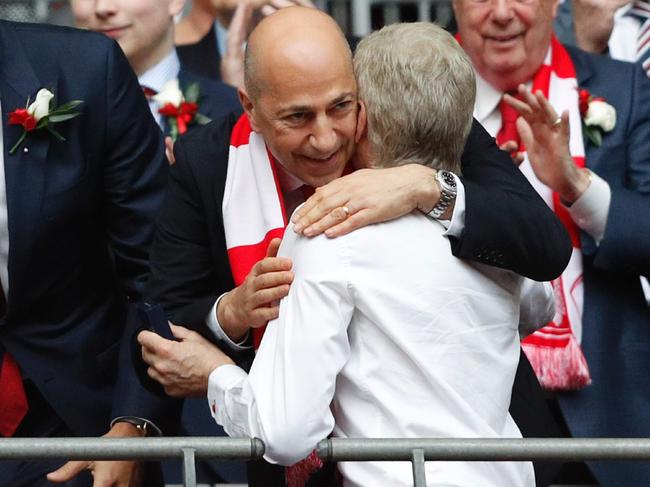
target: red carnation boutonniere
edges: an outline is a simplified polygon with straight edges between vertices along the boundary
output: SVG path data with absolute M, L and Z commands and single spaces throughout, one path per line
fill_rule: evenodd
M 188 125 L 194 124 L 203 125 L 208 123 L 212 120 L 198 112 L 200 97 L 200 89 L 198 83 L 193 83 L 187 86 L 185 90 L 180 90 L 178 78 L 167 82 L 164 86 L 161 92 L 153 96 L 154 101 L 159 105 L 159 113 L 167 118 L 169 125 L 171 138 L 175 142 L 178 136 L 184 134 L 187 130 Z
M 579 108 L 582 119 L 583 130 L 588 139 L 597 146 L 601 146 L 603 133 L 612 131 L 616 124 L 616 111 L 614 107 L 606 102 L 603 97 L 594 97 L 584 88 L 579 91 Z
M 42 129 L 45 129 L 56 138 L 61 141 L 65 141 L 65 138 L 57 131 L 53 128 L 53 124 L 69 120 L 76 117 L 81 113 L 74 109 L 84 102 L 79 100 L 74 100 L 58 107 L 51 107 L 54 94 L 50 91 L 46 89 L 41 89 L 37 94 L 34 102 L 30 104 L 29 98 L 24 109 L 17 109 L 9 113 L 8 125 L 21 125 L 24 129 L 22 134 L 18 140 L 10 150 L 8 154 L 14 154 L 18 148 L 26 138 L 30 132 Z

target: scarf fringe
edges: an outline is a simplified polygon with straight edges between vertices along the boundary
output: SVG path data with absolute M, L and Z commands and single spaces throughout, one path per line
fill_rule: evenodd
M 534 345 L 523 342 L 522 347 L 531 364 L 540 383 L 544 389 L 551 391 L 564 390 L 577 390 L 592 384 L 588 366 L 582 350 L 575 337 L 571 334 L 565 347 L 553 347 Z
M 317 456 L 316 451 L 312 451 L 310 455 L 296 464 L 287 468 L 285 472 L 287 487 L 304 487 L 312 474 L 316 472 L 322 468 L 324 464 L 322 460 Z

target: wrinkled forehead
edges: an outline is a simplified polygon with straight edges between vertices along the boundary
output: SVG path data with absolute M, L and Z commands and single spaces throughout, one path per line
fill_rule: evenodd
M 356 96 L 357 89 L 349 50 L 337 48 L 332 46 L 324 46 L 314 49 L 307 43 L 296 43 L 272 54 L 260 62 L 256 71 L 261 92 L 279 99 L 319 99 L 337 97 L 337 93 L 352 92 Z

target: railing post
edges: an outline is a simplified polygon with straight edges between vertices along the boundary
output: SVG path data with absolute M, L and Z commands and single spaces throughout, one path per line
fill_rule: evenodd
M 414 481 L 414 487 L 426 487 L 426 479 L 425 464 L 424 449 L 414 449 L 412 452 L 412 465 Z
M 197 480 L 196 479 L 195 451 L 194 448 L 182 448 L 183 458 L 183 471 L 184 487 L 196 487 Z

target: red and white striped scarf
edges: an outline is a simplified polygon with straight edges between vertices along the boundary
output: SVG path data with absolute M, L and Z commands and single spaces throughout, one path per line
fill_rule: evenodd
M 583 269 L 579 229 L 559 200 L 559 196 L 539 181 L 535 175 L 526 155 L 520 167 L 522 171 L 541 196 L 554 211 L 569 233 L 573 247 L 571 258 L 567 267 L 560 277 L 552 282 L 556 300 L 556 313 L 553 321 L 523 340 L 522 346 L 544 388 L 550 390 L 571 390 L 581 388 L 591 383 L 588 367 L 579 343 L 582 332 L 583 287 L 582 282 Z M 579 108 L 577 79 L 573 62 L 566 50 L 554 36 L 544 62 L 534 77 L 532 85 L 532 92 L 540 90 L 559 114 L 568 109 L 570 122 L 570 152 L 576 165 L 582 169 L 585 165 L 585 154 Z M 525 153 L 523 145 L 519 150 Z
M 236 123 L 231 134 L 226 182 L 222 206 L 227 251 L 235 286 L 242 284 L 254 265 L 265 257 L 268 245 L 273 238 L 282 238 L 287 223 L 282 195 L 274 159 L 268 150 L 262 136 L 252 131 L 248 118 L 244 113 Z M 258 349 L 264 330 L 263 328 L 253 330 L 254 346 Z
M 248 118 L 244 113 L 236 123 L 231 134 L 227 172 L 222 208 L 227 251 L 233 277 L 236 287 L 242 283 L 255 264 L 266 256 L 267 247 L 273 238 L 282 238 L 287 222 L 282 193 L 273 156 L 269 151 L 261 135 L 252 131 Z M 302 487 L 313 472 L 321 468 L 323 463 L 313 451 L 310 456 L 293 466 L 286 469 L 287 485 L 291 487 Z M 265 327 L 253 329 L 253 341 L 256 350 L 259 346 Z

